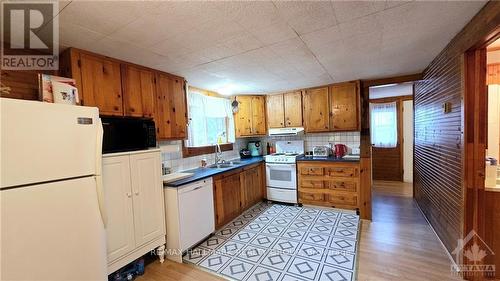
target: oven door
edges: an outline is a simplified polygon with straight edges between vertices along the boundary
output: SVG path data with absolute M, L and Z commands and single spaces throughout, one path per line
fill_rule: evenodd
M 266 163 L 266 185 L 269 187 L 279 188 L 286 189 L 297 189 L 296 178 L 296 164 L 280 164 Z

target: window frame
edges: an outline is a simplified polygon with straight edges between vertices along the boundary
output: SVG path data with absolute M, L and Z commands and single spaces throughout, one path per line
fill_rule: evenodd
M 215 153 L 216 149 L 216 145 L 196 146 L 186 146 L 186 140 L 182 140 L 182 157 L 185 158 L 207 154 Z M 203 95 L 219 98 L 228 98 L 220 95 L 218 93 L 206 90 L 191 86 L 188 87 L 188 92 L 191 90 Z M 225 143 L 220 144 L 221 151 L 230 151 L 234 149 L 234 143 L 227 142 L 229 137 L 229 133 L 226 133 Z M 226 117 L 225 119 L 226 127 L 227 132 L 230 128 L 229 123 L 229 118 Z M 189 104 L 186 105 L 189 111 Z

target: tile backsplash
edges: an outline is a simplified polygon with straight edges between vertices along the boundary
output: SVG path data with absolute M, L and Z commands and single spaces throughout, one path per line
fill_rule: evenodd
M 304 140 L 305 147 L 305 151 L 312 151 L 314 146 L 327 145 L 330 143 L 341 143 L 347 145 L 350 149 L 355 148 L 359 148 L 360 144 L 360 132 L 330 132 L 328 133 L 312 133 L 299 136 L 273 137 L 249 138 L 244 138 L 236 139 L 233 150 L 223 152 L 222 158 L 228 160 L 239 158 L 239 150 L 246 147 L 248 142 L 258 140 L 262 141 L 262 150 L 265 155 L 266 149 L 267 142 L 275 143 L 275 141 L 292 140 Z M 209 165 L 215 162 L 215 157 L 214 153 L 184 158 L 182 156 L 182 145 L 181 141 L 159 141 L 159 146 L 162 150 L 162 161 L 165 166 L 170 168 L 171 172 L 176 172 L 196 168 L 200 166 L 202 159 L 206 159 Z

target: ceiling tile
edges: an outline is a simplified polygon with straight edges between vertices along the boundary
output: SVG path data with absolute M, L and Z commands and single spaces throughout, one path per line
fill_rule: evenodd
M 302 34 L 335 25 L 337 22 L 331 3 L 327 1 L 277 1 L 275 3 L 282 17 L 297 33 Z
M 63 8 L 60 14 L 60 29 L 61 47 L 77 47 L 184 76 L 195 86 L 215 90 L 230 85 L 244 93 L 281 91 L 355 79 L 367 79 L 422 71 L 430 62 L 479 10 L 486 1 L 357 1 L 275 1 L 123 1 L 119 2 L 99 1 L 74 1 Z

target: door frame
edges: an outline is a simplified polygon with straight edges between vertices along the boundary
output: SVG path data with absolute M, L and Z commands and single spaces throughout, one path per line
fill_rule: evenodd
M 398 132 L 397 141 L 397 147 L 395 148 L 399 150 L 399 157 L 400 177 L 396 180 L 403 182 L 404 175 L 403 170 L 403 166 L 404 160 L 403 155 L 404 145 L 403 130 L 404 132 L 403 125 L 403 102 L 409 100 L 413 101 L 414 97 L 414 89 L 412 89 L 412 94 L 410 95 L 397 96 L 384 98 L 370 99 L 368 103 L 383 103 L 396 102 L 397 114 L 397 134 Z M 372 146 L 372 163 L 373 161 L 373 149 L 376 148 Z M 373 172 L 371 177 L 374 177 Z M 378 149 L 384 149 L 383 147 Z M 373 163 L 372 165 L 372 171 L 373 169 Z
M 487 74 L 487 46 L 496 40 L 500 38 L 500 27 L 496 30 L 481 40 L 475 45 L 464 53 L 462 57 L 463 67 L 463 77 L 462 77 L 464 88 L 462 105 L 463 147 L 463 196 L 464 200 L 463 225 L 463 230 L 464 236 L 474 230 L 481 238 L 486 238 L 488 230 L 490 226 L 486 225 L 486 216 L 487 212 L 485 184 L 485 161 L 487 142 L 488 99 Z M 482 261 L 474 263 L 464 258 L 461 263 L 468 265 L 476 265 L 487 264 Z M 482 276 L 462 276 L 466 279 L 471 280 L 481 280 Z M 473 241 L 480 242 L 476 236 Z

